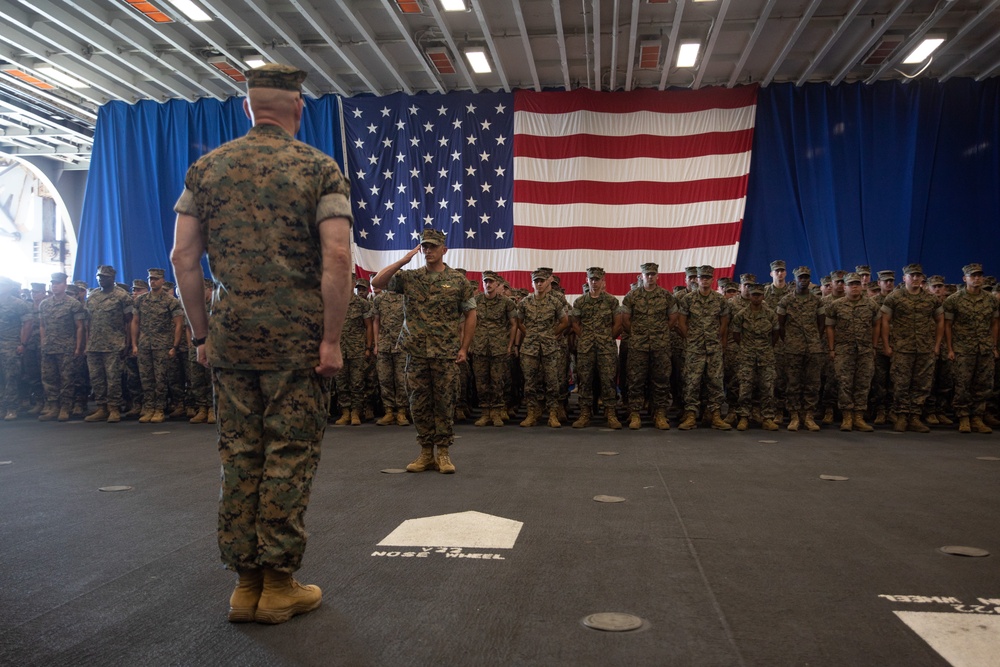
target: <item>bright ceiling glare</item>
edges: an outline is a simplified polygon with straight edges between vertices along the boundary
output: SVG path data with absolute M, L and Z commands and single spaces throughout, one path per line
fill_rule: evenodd
M 212 20 L 211 16 L 195 4 L 190 0 L 165 0 L 170 4 L 183 13 L 186 17 L 195 22 L 206 22 Z
M 248 68 L 252 69 L 264 66 L 267 63 L 264 59 L 258 56 L 259 57 L 249 57 L 244 60 Z
M 924 62 L 945 40 L 942 38 L 926 38 L 915 48 L 911 52 L 903 61 L 904 64 L 916 64 Z
M 490 73 L 492 70 L 485 53 L 484 49 L 470 49 L 465 51 L 465 54 L 474 72 L 478 74 L 486 73 Z
M 36 71 L 44 77 L 57 82 L 67 87 L 76 89 L 88 87 L 88 84 L 65 73 L 51 66 L 41 66 L 36 68 Z
M 441 0 L 441 4 L 442 8 L 446 11 L 467 11 L 465 0 Z
M 682 68 L 695 67 L 700 49 L 700 42 L 687 42 L 680 44 L 676 61 L 676 66 Z

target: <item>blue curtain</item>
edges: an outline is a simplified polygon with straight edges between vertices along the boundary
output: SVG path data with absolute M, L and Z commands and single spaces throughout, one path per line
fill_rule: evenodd
M 92 283 L 98 264 L 113 264 L 118 270 L 117 280 L 123 282 L 146 276 L 146 269 L 154 267 L 164 268 L 173 275 L 168 256 L 173 244 L 174 205 L 183 188 L 183 179 L 189 165 L 206 152 L 247 132 L 251 126 L 242 108 L 243 98 L 234 97 L 222 102 L 215 100 L 157 102 L 143 101 L 133 105 L 113 101 L 100 108 L 95 134 L 94 147 L 80 223 L 74 277 Z M 316 100 L 307 98 L 302 124 L 297 137 L 331 156 L 343 165 L 339 104 L 338 97 L 328 95 Z
M 910 262 L 921 262 L 927 274 L 940 273 L 951 282 L 961 282 L 961 266 L 972 261 L 983 262 L 986 273 L 1000 273 L 1000 245 L 995 238 L 1000 215 L 1000 77 L 980 82 L 958 78 L 942 83 L 930 80 L 839 85 L 813 84 L 797 87 L 791 84 L 772 85 L 759 91 L 753 152 L 737 272 L 753 272 L 765 280 L 771 259 L 785 259 L 790 270 L 799 264 L 812 267 L 816 283 L 819 275 L 837 269 L 853 270 L 858 263 L 898 272 Z

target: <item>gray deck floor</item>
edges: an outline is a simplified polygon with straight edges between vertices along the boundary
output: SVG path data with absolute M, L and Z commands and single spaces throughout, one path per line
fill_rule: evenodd
M 324 588 L 321 609 L 280 626 L 231 625 L 224 618 L 233 576 L 219 566 L 215 536 L 218 470 L 213 427 L 174 422 L 157 425 L 18 422 L 0 424 L 0 483 L 0 665 L 571 665 L 575 666 L 878 665 L 934 666 L 1000 664 L 1000 536 L 998 525 L 1000 462 L 976 458 L 1000 455 L 1000 436 L 962 435 L 951 429 L 920 434 L 842 434 L 832 427 L 820 433 L 625 430 L 458 426 L 453 456 L 459 473 L 382 474 L 382 468 L 402 467 L 417 454 L 412 428 L 366 426 L 329 428 L 307 518 L 311 538 L 299 579 Z M 471 511 L 524 523 L 512 548 L 463 548 L 461 557 L 430 548 L 378 546 L 402 521 Z M 589 613 L 631 613 L 645 620 L 642 629 L 624 633 L 597 632 L 580 623 Z M 993 552 L 986 559 L 950 556 L 937 551 L 944 545 L 973 545 Z M 627 498 L 617 505 L 593 501 L 599 493 Z M 99 486 L 132 485 L 130 492 L 99 493 Z M 848 481 L 822 481 L 820 474 L 844 475 Z M 939 643 L 947 661 L 924 637 Z

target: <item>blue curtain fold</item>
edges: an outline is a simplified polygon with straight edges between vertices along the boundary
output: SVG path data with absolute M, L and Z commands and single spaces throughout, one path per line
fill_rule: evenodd
M 144 101 L 131 105 L 120 102 L 107 103 L 99 109 L 90 169 L 80 222 L 74 278 L 93 282 L 98 264 L 113 264 L 118 270 L 117 279 L 122 282 L 145 277 L 147 268 L 162 267 L 172 276 L 169 254 L 173 244 L 174 204 L 182 191 L 184 177 L 189 165 L 202 155 L 230 140 L 240 137 L 250 129 L 250 122 L 243 111 L 243 98 L 235 97 L 222 101 L 207 99 L 191 103 L 175 100 L 164 103 Z M 308 99 L 297 138 L 332 156 L 343 166 L 339 103 L 335 96 L 328 95 L 318 99 Z
M 857 264 L 869 264 L 874 271 L 890 269 L 898 273 L 910 262 L 920 262 L 928 274 L 941 273 L 951 282 L 961 282 L 961 266 L 971 261 L 982 262 L 987 273 L 1000 273 L 1000 244 L 993 240 L 1000 216 L 1000 77 L 978 82 L 967 80 L 861 83 L 836 86 L 777 84 L 759 90 L 753 152 L 737 270 L 767 276 L 769 261 L 783 258 L 789 266 L 810 265 L 817 283 L 819 275 L 837 269 L 853 270 Z

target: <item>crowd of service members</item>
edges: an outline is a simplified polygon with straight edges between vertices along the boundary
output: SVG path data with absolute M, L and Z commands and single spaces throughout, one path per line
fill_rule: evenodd
M 604 269 L 589 267 L 582 295 L 569 304 L 557 274 L 547 267 L 532 272 L 532 290 L 515 289 L 497 272 L 485 271 L 476 298 L 477 322 L 467 361 L 462 363 L 455 421 L 477 416 L 475 426 L 536 425 L 586 427 L 600 415 L 612 429 L 641 429 L 646 418 L 654 428 L 669 429 L 672 417 L 684 431 L 702 424 L 717 429 L 816 430 L 839 421 L 840 430 L 872 431 L 875 425 L 920 432 L 957 423 L 961 432 L 988 433 L 999 424 L 996 386 L 999 289 L 978 263 L 964 266 L 962 285 L 948 285 L 940 274 L 926 277 L 920 264 L 903 266 L 900 284 L 892 270 L 872 274 L 866 265 L 817 277 L 804 265 L 787 274 L 785 261 L 771 262 L 769 283 L 744 273 L 738 282 L 715 277 L 712 266 L 686 268 L 687 284 L 666 289 L 658 284 L 659 266 L 643 263 L 631 291 L 620 300 L 605 291 Z M 95 289 L 56 272 L 49 286 L 36 282 L 23 291 L 16 281 L 0 277 L 0 407 L 6 421 L 31 416 L 41 420 L 118 421 L 129 418 L 151 423 L 183 418 L 193 423 L 215 423 L 210 371 L 197 363 L 182 308 L 162 269 L 149 269 L 147 278 L 116 284 L 114 267 L 99 266 Z M 405 322 L 403 296 L 373 289 L 360 277 L 349 305 L 341 342 L 345 364 L 333 387 L 330 419 L 339 425 L 409 425 L 404 355 L 395 346 Z M 211 304 L 213 284 L 205 280 L 205 302 Z M 578 394 L 572 423 L 570 393 Z

